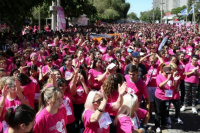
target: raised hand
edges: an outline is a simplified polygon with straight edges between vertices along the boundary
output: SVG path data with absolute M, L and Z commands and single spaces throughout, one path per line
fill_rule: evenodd
M 21 85 L 21 84 L 17 79 L 15 82 L 16 87 L 14 88 L 17 90 L 15 90 L 17 94 L 22 92 Z
M 168 78 L 167 76 L 168 80 L 171 78 L 172 74 L 168 74 Z
M 179 80 L 181 76 L 179 75 L 180 76 L 176 75 L 174 78 L 175 81 L 178 81 Z
M 123 95 L 125 93 L 127 86 L 126 82 L 122 82 L 124 83 L 122 85 L 118 84 L 118 89 L 119 95 Z
M 80 80 L 82 83 L 86 81 L 85 80 L 83 76 L 84 75 L 80 75 Z
M 2 90 L 2 96 L 6 97 L 8 93 L 8 88 L 7 84 L 5 84 Z

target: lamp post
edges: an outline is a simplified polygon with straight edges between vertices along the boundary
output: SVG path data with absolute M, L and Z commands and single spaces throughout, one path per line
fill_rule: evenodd
M 194 34 L 195 32 L 195 9 L 194 11 L 195 5 L 195 0 L 193 0 L 193 17 L 194 23 L 193 21 L 194 27 Z
M 56 23 L 56 16 L 57 18 L 56 14 L 57 10 L 56 1 L 53 0 L 52 2 L 52 6 L 50 6 L 50 11 L 52 11 L 52 15 L 51 24 L 51 28 L 54 32 L 55 31 Z
M 153 0 L 153 4 L 152 2 L 153 6 L 153 25 L 155 22 L 155 11 L 154 13 L 155 9 L 154 11 L 155 7 L 155 0 Z
M 162 22 L 163 10 L 163 4 L 166 4 L 162 2 L 164 1 L 162 0 L 161 1 L 160 5 L 161 3 L 161 24 Z

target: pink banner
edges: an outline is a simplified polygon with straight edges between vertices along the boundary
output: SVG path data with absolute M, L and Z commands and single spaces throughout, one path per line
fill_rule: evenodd
M 66 29 L 66 21 L 64 11 L 65 10 L 61 7 L 57 7 L 57 12 L 58 18 L 57 22 L 58 20 L 58 29 Z

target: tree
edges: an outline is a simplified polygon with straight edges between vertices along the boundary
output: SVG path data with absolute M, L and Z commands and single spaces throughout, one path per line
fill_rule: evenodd
M 199 24 L 200 20 L 200 12 L 198 10 L 200 7 L 200 2 L 196 2 L 194 7 L 195 11 L 195 18 L 196 22 L 198 22 Z M 187 2 L 188 6 L 188 13 L 191 11 L 193 3 L 193 0 L 188 0 L 188 4 Z M 193 21 L 193 14 L 189 14 L 187 17 L 189 21 Z
M 176 14 L 177 16 L 179 12 L 180 13 L 184 8 L 185 10 L 186 6 L 185 4 L 184 6 L 175 8 L 171 10 L 171 14 Z
M 132 19 L 135 20 L 139 20 L 139 19 L 136 14 L 137 13 L 132 12 L 128 14 L 127 17 Z
M 1 20 L 5 22 L 9 27 L 10 25 L 11 30 L 14 30 L 12 31 L 17 32 L 21 30 L 23 25 L 24 25 L 26 19 L 32 17 L 32 11 L 34 7 L 39 7 L 37 6 L 43 3 L 44 2 L 49 3 L 53 0 L 16 0 L 1 0 L 0 9 L 1 9 L 0 16 Z
M 99 19 L 101 19 L 107 21 L 111 21 L 119 19 L 123 19 L 127 18 L 127 14 L 129 9 L 130 9 L 130 3 L 126 3 L 126 1 L 124 0 L 90 0 L 93 4 L 96 7 Z
M 140 20 L 152 23 L 153 21 L 153 11 L 154 13 L 154 20 L 160 20 L 161 18 L 161 12 L 160 8 L 157 7 L 157 8 L 153 10 L 153 9 L 149 11 L 145 11 L 140 13 Z

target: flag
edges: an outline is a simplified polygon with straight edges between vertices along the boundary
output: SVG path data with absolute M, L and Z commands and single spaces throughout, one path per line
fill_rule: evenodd
M 192 5 L 191 8 L 190 12 L 186 15 L 189 15 L 193 13 L 193 11 L 194 5 Z
M 180 13 L 185 14 L 187 14 L 187 8 L 183 9 Z
M 163 45 L 164 46 L 168 39 L 168 36 L 166 36 L 162 41 L 158 49 L 158 51 L 162 50 Z
M 186 15 L 189 15 L 193 13 L 193 7 L 188 14 Z

